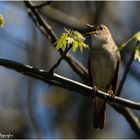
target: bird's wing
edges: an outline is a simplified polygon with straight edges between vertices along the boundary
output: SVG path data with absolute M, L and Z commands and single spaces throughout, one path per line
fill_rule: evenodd
M 118 78 L 118 74 L 119 70 L 120 60 L 118 60 L 116 67 L 116 69 L 114 77 L 111 83 L 112 87 L 112 89 L 116 96 L 116 91 Z

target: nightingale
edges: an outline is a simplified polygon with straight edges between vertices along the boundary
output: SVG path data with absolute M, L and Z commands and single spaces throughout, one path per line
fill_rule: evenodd
M 93 85 L 93 90 L 97 92 L 98 95 L 98 93 L 97 89 L 99 89 L 109 94 L 114 96 L 116 91 L 117 81 L 119 68 L 120 60 L 120 53 L 116 44 L 115 43 L 109 30 L 105 25 L 91 25 L 87 24 L 88 27 L 90 31 L 87 33 L 91 35 L 93 44 L 90 48 L 89 54 L 88 67 L 90 79 L 90 83 L 92 87 Z M 104 128 L 104 123 L 106 106 L 106 102 L 105 100 L 98 97 L 95 97 L 94 102 L 93 101 L 94 105 L 93 124 L 94 128 L 100 128 L 100 129 Z

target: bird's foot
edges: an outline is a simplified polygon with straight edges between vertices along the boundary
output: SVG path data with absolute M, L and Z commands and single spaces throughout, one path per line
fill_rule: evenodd
M 95 92 L 93 93 L 98 93 L 98 88 L 95 84 L 92 88 L 92 90 Z
M 112 101 L 116 100 L 115 99 L 115 95 L 112 89 L 109 89 L 107 93 L 110 95 Z
M 93 97 L 95 97 L 95 96 L 98 92 L 98 87 L 95 85 L 94 84 L 92 88 L 94 95 Z

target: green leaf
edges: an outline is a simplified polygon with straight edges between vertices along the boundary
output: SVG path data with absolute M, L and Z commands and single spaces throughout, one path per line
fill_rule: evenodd
M 79 46 L 81 52 L 83 52 L 84 47 L 85 48 L 89 48 L 87 47 L 89 46 L 84 43 L 85 39 L 85 37 L 81 35 L 78 31 L 75 31 L 64 29 L 65 33 L 64 31 L 62 34 L 55 44 L 56 45 L 56 49 L 57 49 L 61 48 L 66 47 L 67 44 L 72 46 L 72 51 L 75 52 Z
M 77 31 L 73 31 L 75 38 L 77 35 L 78 38 L 84 41 L 85 39 L 84 35 L 83 37 L 82 34 L 81 34 Z
M 0 27 L 3 28 L 5 23 L 4 17 L 1 15 L 0 16 Z
M 69 36 L 65 33 L 62 33 L 62 34 L 59 39 L 58 39 L 56 43 L 57 45 L 56 44 L 56 49 L 59 49 L 63 47 L 66 47 L 67 41 L 67 37 Z
M 137 46 L 136 46 L 134 58 L 136 60 L 140 63 L 140 44 L 139 42 Z
M 140 31 L 136 33 L 133 37 L 135 40 L 140 41 Z
M 72 50 L 74 53 L 77 49 L 79 44 L 79 42 L 75 40 L 72 46 Z
M 79 42 L 79 46 L 81 53 L 83 53 L 83 49 L 86 48 L 88 48 L 88 45 L 82 42 Z
M 85 41 L 85 37 L 81 35 L 78 31 L 73 31 L 73 36 L 74 40 L 76 40 L 80 42 L 84 42 Z
M 128 43 L 129 43 L 133 40 L 140 41 L 140 31 L 136 33 L 130 38 L 130 39 L 125 42 L 120 46 L 119 45 L 119 50 L 121 50 L 125 47 L 126 47 Z

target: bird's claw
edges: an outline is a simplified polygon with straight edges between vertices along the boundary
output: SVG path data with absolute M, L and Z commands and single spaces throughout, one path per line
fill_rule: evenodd
M 94 94 L 93 99 L 95 96 L 98 92 L 98 87 L 95 85 L 93 85 L 92 89 Z
M 94 93 L 98 93 L 98 88 L 95 84 L 92 88 L 92 89 Z
M 107 93 L 109 94 L 113 102 L 114 99 L 115 101 L 115 95 L 112 89 L 109 89 Z

